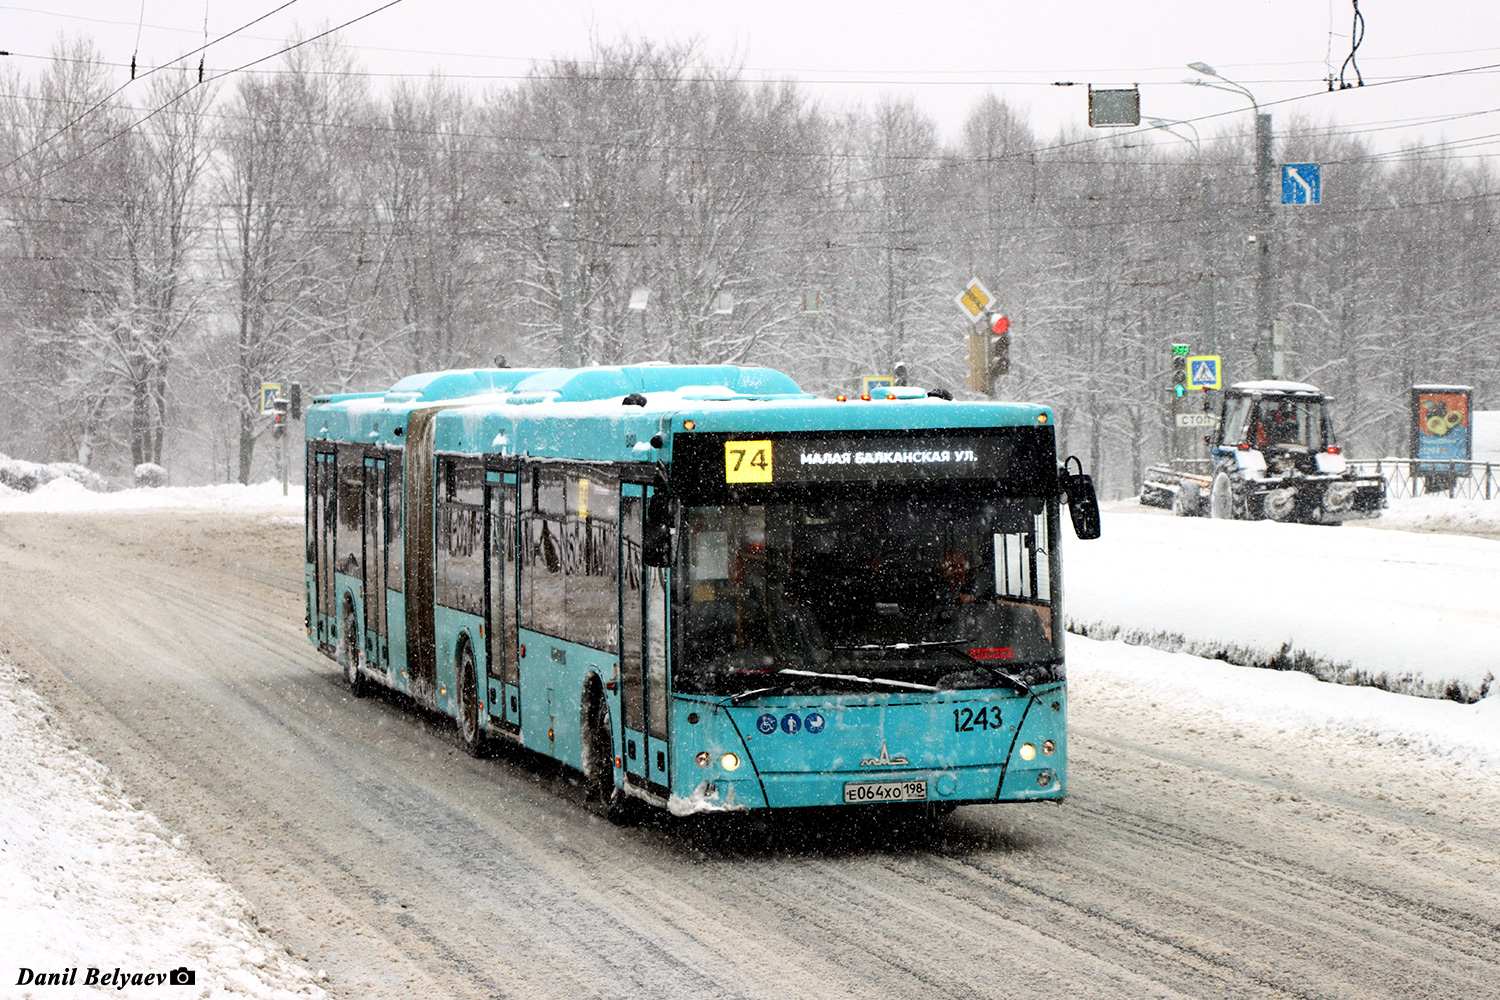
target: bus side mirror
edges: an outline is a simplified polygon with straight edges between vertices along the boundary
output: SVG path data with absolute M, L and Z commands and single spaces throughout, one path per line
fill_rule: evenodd
M 1075 457 L 1070 456 L 1059 475 L 1059 486 L 1069 510 L 1069 514 L 1077 537 L 1084 540 L 1101 538 L 1101 517 L 1096 493 L 1091 477 L 1082 472 L 1081 462 Z M 1069 463 L 1076 463 L 1077 472 L 1068 472 Z
M 663 493 L 656 493 L 647 502 L 645 528 L 642 543 L 642 557 L 646 565 L 656 567 L 669 567 L 672 560 L 672 513 L 669 499 Z

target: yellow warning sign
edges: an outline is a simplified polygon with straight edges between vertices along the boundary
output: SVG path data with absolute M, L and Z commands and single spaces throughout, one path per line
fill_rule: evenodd
M 725 483 L 772 482 L 772 442 L 768 440 L 748 440 L 744 441 L 726 441 L 725 446 Z

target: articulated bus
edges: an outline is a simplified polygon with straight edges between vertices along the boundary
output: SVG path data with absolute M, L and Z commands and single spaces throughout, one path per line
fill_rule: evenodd
M 769 368 L 650 365 L 562 370 L 461 370 L 409 376 L 384 393 L 320 396 L 307 411 L 306 601 L 308 637 L 340 666 L 354 695 L 381 684 L 453 719 L 470 754 L 508 740 L 581 771 L 594 809 L 616 819 L 643 801 L 677 814 L 913 802 L 938 815 L 958 804 L 1063 798 L 1067 747 L 1059 521 L 1064 501 L 1079 537 L 1098 537 L 1098 509 L 1090 477 L 1056 461 L 1052 412 L 1044 406 L 953 401 L 946 391 L 899 387 L 856 399 L 814 397 Z

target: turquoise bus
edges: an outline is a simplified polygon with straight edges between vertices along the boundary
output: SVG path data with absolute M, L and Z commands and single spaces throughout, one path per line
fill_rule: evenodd
M 862 397 L 817 398 L 770 368 L 649 365 L 562 370 L 459 370 L 408 376 L 383 393 L 319 396 L 307 410 L 306 621 L 309 638 L 338 664 L 355 696 L 380 684 L 451 718 L 468 753 L 512 742 L 580 771 L 595 809 L 617 819 L 642 802 L 679 814 L 917 802 L 936 815 L 958 804 L 1063 798 L 1067 747 L 1059 518 L 1065 502 L 1079 537 L 1098 537 L 1098 509 L 1090 477 L 1056 460 L 1053 413 L 1041 405 L 953 401 L 946 391 L 899 387 Z

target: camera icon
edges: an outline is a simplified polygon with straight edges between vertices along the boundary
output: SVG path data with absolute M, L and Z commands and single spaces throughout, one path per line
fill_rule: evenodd
M 196 972 L 184 966 L 172 970 L 168 974 L 169 980 L 167 985 L 178 986 L 192 986 L 196 984 Z

